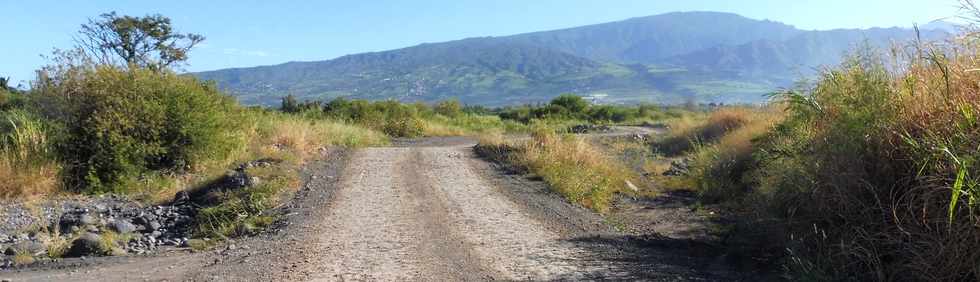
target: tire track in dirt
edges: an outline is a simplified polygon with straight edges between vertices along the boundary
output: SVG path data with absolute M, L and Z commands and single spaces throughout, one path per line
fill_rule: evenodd
M 512 202 L 507 199 L 484 181 L 467 163 L 461 147 L 430 147 L 417 149 L 420 161 L 426 168 L 425 175 L 458 209 L 450 223 L 471 243 L 484 262 L 501 275 L 497 279 L 521 280 L 586 279 L 577 273 L 588 273 L 596 271 L 595 267 L 589 265 L 582 259 L 587 251 L 576 247 L 571 243 L 560 240 L 558 234 L 547 230 L 545 226 L 525 214 Z
M 321 237 L 318 249 L 323 251 L 319 272 L 310 277 L 315 280 L 486 280 L 490 279 L 525 280 L 588 279 L 587 273 L 599 273 L 608 268 L 603 261 L 587 260 L 589 251 L 561 239 L 559 235 L 526 214 L 515 204 L 482 179 L 468 163 L 462 147 L 418 147 L 414 148 L 375 148 L 363 150 L 354 155 L 326 220 L 325 230 L 336 230 Z
M 406 148 L 373 148 L 357 152 L 349 166 L 335 200 L 325 219 L 325 230 L 334 231 L 322 234 L 317 243 L 322 251 L 319 273 L 309 277 L 315 280 L 411 280 L 433 279 L 444 280 L 453 279 L 452 275 L 433 271 L 433 264 L 440 264 L 438 257 L 430 253 L 432 249 L 425 246 L 429 241 L 416 212 L 419 207 L 418 199 L 398 183 L 400 169 L 397 164 L 408 157 Z

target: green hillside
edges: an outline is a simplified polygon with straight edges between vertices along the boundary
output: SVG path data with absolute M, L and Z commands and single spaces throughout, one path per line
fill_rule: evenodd
M 561 93 L 571 92 L 583 95 L 605 94 L 603 102 L 616 103 L 647 102 L 663 103 L 702 102 L 753 103 L 762 101 L 764 94 L 785 87 L 819 67 L 837 64 L 842 54 L 863 44 L 881 47 L 915 38 L 912 30 L 899 28 L 859 30 L 803 31 L 778 22 L 754 20 L 728 13 L 687 12 L 666 14 L 582 27 L 501 37 L 485 37 L 422 45 L 396 50 L 350 55 L 331 60 L 312 62 L 292 62 L 279 65 L 211 71 L 193 74 L 203 79 L 212 80 L 247 104 L 276 105 L 281 97 L 290 94 L 305 100 L 325 100 L 340 96 L 371 99 L 396 99 L 402 101 L 435 101 L 457 96 L 462 102 L 489 105 L 507 105 L 545 101 Z M 947 33 L 937 30 L 924 30 L 923 38 L 943 38 Z

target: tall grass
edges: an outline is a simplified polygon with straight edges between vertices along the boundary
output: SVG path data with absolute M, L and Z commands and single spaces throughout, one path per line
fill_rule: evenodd
M 551 130 L 539 128 L 532 133 L 532 139 L 511 144 L 503 141 L 501 137 L 483 137 L 476 150 L 481 154 L 495 160 L 505 162 L 539 176 L 550 185 L 552 189 L 571 201 L 599 212 L 606 212 L 615 194 L 624 190 L 629 183 L 638 183 L 634 172 L 589 143 L 572 135 L 560 135 Z
M 753 154 L 755 149 L 754 144 L 755 140 L 768 134 L 782 118 L 782 113 L 774 106 L 758 108 L 722 108 L 712 113 L 701 125 L 673 134 L 674 138 L 686 136 L 691 139 L 690 170 L 689 177 L 697 184 L 696 189 L 703 199 L 712 202 L 741 197 L 752 186 L 751 179 L 743 179 L 742 175 L 751 169 L 754 164 Z
M 303 116 L 261 111 L 252 111 L 252 117 L 256 123 L 251 143 L 257 157 L 278 155 L 279 156 L 288 155 L 287 159 L 292 159 L 301 163 L 318 150 L 329 146 L 356 147 L 385 144 L 388 138 L 381 132 L 340 121 L 328 119 L 308 118 Z
M 692 151 L 702 144 L 715 142 L 730 132 L 736 130 L 749 123 L 754 121 L 758 113 L 766 111 L 765 109 L 755 109 L 747 107 L 723 107 L 704 115 L 685 115 L 670 121 L 670 134 L 665 138 L 654 143 L 654 147 L 661 153 L 670 156 L 675 156 Z
M 43 196 L 59 191 L 61 187 L 59 177 L 61 166 L 54 160 L 55 155 L 45 124 L 23 111 L 17 110 L 5 113 L 0 112 L 0 180 L 0 199 L 5 198 Z
M 753 229 L 766 229 L 784 234 L 781 240 L 767 241 L 790 251 L 785 263 L 788 276 L 794 280 L 966 281 L 980 278 L 980 187 L 980 168 L 975 164 L 980 155 L 980 71 L 980 46 L 969 40 L 945 46 L 916 45 L 891 58 L 872 51 L 857 52 L 839 67 L 826 70 L 813 86 L 778 95 L 787 105 L 787 118 L 771 129 L 757 128 L 748 123 L 719 139 L 718 145 L 701 151 L 696 159 L 708 160 L 697 175 L 704 178 L 704 189 L 721 191 L 715 197 L 744 197 L 733 201 L 752 210 L 746 222 Z M 739 187 L 741 193 L 729 193 L 722 187 Z M 743 165 L 716 171 L 726 163 Z

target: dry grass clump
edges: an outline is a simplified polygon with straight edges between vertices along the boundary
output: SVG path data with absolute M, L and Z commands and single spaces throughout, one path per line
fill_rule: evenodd
M 674 156 L 693 151 L 699 144 L 712 143 L 728 133 L 741 127 L 753 120 L 760 110 L 746 107 L 723 107 L 712 112 L 706 117 L 700 117 L 690 116 L 674 120 L 670 125 L 671 133 L 665 138 L 654 143 L 655 148 L 661 153 L 670 156 Z
M 508 145 L 500 136 L 483 137 L 477 148 L 478 153 L 491 159 L 508 163 L 519 169 L 538 175 L 557 192 L 571 201 L 599 212 L 607 211 L 614 195 L 627 187 L 631 183 L 638 183 L 632 170 L 608 156 L 588 142 L 570 135 L 560 135 L 551 130 L 540 129 L 533 132 L 531 140 Z
M 383 144 L 387 142 L 387 137 L 381 132 L 362 127 L 328 119 L 311 119 L 296 115 L 263 112 L 256 113 L 258 121 L 252 142 L 256 156 L 251 157 L 275 157 L 294 161 L 297 165 L 303 162 L 312 154 L 324 147 L 333 146 L 356 147 Z

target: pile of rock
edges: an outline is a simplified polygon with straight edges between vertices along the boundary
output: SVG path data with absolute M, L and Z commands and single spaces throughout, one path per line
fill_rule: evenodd
M 15 255 L 26 254 L 41 260 L 50 259 L 48 251 L 51 242 L 68 242 L 63 257 L 76 257 L 123 254 L 147 254 L 164 247 L 187 247 L 194 218 L 201 205 L 207 206 L 218 200 L 212 191 L 227 191 L 257 185 L 261 179 L 248 174 L 248 168 L 267 167 L 276 164 L 277 160 L 265 159 L 245 163 L 227 173 L 223 179 L 208 189 L 197 190 L 193 196 L 187 192 L 177 193 L 172 203 L 165 205 L 144 206 L 137 202 L 114 196 L 81 197 L 70 199 L 49 200 L 41 204 L 9 203 L 0 203 L 0 269 L 10 267 Z M 114 236 L 106 236 L 111 232 Z
M 611 127 L 605 125 L 584 124 L 572 126 L 569 130 L 569 132 L 577 134 L 594 133 L 600 133 L 613 131 Z
M 671 167 L 662 174 L 665 176 L 682 176 L 686 175 L 690 173 L 690 165 L 689 160 L 685 158 L 680 160 L 675 160 L 671 162 Z
M 195 209 L 188 204 L 184 204 L 167 206 L 156 206 L 148 209 L 143 213 L 132 219 L 133 226 L 142 236 L 135 237 L 127 246 L 127 251 L 139 254 L 154 250 L 160 246 L 187 246 L 189 229 Z
M 27 207 L 22 204 L 12 204 L 8 207 L 0 208 L 0 212 L 6 215 L 4 220 L 18 223 L 18 225 L 0 228 L 0 250 L 5 255 L 0 257 L 0 267 L 10 267 L 13 256 L 26 253 L 36 258 L 45 259 L 49 255 L 47 243 L 54 242 L 71 242 L 63 256 L 68 257 L 97 256 L 123 253 L 144 254 L 156 250 L 162 246 L 186 246 L 196 209 L 188 200 L 187 194 L 179 194 L 173 204 L 144 207 L 135 202 L 113 197 L 104 197 L 87 200 L 61 200 L 44 203 L 39 207 Z M 118 234 L 115 238 L 127 238 L 127 242 L 110 242 L 104 237 L 107 232 Z M 33 210 L 26 213 L 22 210 Z

